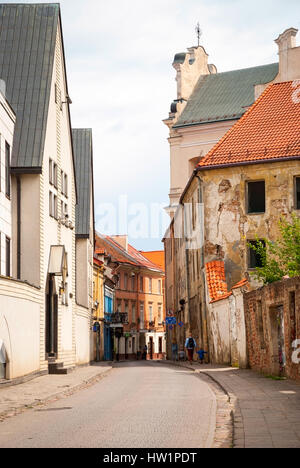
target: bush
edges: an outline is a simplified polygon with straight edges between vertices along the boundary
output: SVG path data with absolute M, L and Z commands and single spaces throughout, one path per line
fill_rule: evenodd
M 279 223 L 280 236 L 277 242 L 271 242 L 270 240 L 266 239 L 261 240 L 257 239 L 255 244 L 248 244 L 249 248 L 255 251 L 260 258 L 261 262 L 261 266 L 256 268 L 252 275 L 259 280 L 266 284 L 281 280 L 284 276 L 293 277 L 300 276 L 300 220 L 296 214 L 292 214 L 291 222 L 282 217 Z

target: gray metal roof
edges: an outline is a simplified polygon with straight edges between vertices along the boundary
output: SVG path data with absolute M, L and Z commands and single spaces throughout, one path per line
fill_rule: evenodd
M 258 84 L 264 84 L 273 81 L 277 75 L 279 70 L 279 64 L 273 64 L 221 73 L 201 76 L 187 104 L 174 128 L 179 127 L 226 120 L 239 119 L 254 102 L 255 101 L 254 86 Z
M 50 95 L 56 36 L 60 12 L 59 4 L 0 4 L 0 78 L 6 82 L 6 97 L 15 111 L 17 116 L 12 154 L 12 168 L 29 170 L 33 171 L 41 168 L 42 164 L 48 109 Z
M 91 189 L 93 198 L 93 157 L 92 134 L 92 129 L 72 129 L 73 142 L 75 165 L 75 172 L 77 185 L 78 197 L 76 208 L 76 235 L 79 236 L 88 237 L 90 233 Z

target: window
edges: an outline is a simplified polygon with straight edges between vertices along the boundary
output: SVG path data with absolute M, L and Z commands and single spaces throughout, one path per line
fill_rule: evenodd
M 117 304 L 117 312 L 120 313 L 122 312 L 122 301 L 118 301 Z
M 152 294 L 152 280 L 153 279 L 149 278 L 149 293 Z
M 11 192 L 10 172 L 10 146 L 6 141 L 5 152 L 5 169 L 6 187 L 6 196 L 10 198 Z
M 135 323 L 136 319 L 136 306 L 135 302 L 132 302 L 131 310 L 132 312 L 132 322 Z
M 300 177 L 296 177 L 295 180 L 295 208 L 298 210 L 300 210 Z
M 158 323 L 161 324 L 162 322 L 162 306 L 160 303 L 158 306 Z
M 58 219 L 58 208 L 57 197 L 58 196 L 54 195 L 54 218 L 57 219 Z
M 68 196 L 68 178 L 67 174 L 64 174 L 64 194 L 67 198 Z
M 144 304 L 142 301 L 140 304 L 140 329 L 144 329 Z
M 162 293 L 162 280 L 158 280 L 158 294 L 161 295 Z
M 135 276 L 132 276 L 131 279 L 131 290 L 134 291 L 135 291 Z
M 247 192 L 248 214 L 255 213 L 264 213 L 265 211 L 265 181 L 258 181 L 254 182 L 248 182 L 247 187 L 248 188 Z
M 142 293 L 144 289 L 143 286 L 143 278 L 141 275 L 140 280 L 140 290 Z
M 55 163 L 53 163 L 53 184 L 56 189 L 58 185 L 57 169 L 57 164 Z
M 54 211 L 53 198 L 53 194 L 50 190 L 49 195 L 49 215 L 52 217 L 54 217 Z
M 124 277 L 124 289 L 127 290 L 128 288 L 128 274 L 125 274 Z
M 58 200 L 56 195 L 54 195 L 50 190 L 49 195 L 49 215 L 54 218 L 57 219 L 58 219 Z
M 153 305 L 151 302 L 149 305 L 149 321 L 150 323 L 153 322 Z
M 263 266 L 262 263 L 262 259 L 259 253 L 254 250 L 251 248 L 249 248 L 249 268 L 252 269 L 258 268 Z M 257 241 L 249 241 L 248 243 L 254 246 L 258 246 Z M 265 241 L 261 240 L 260 242 L 262 242 L 265 248 Z
M 53 184 L 53 162 L 50 158 L 49 160 L 49 182 L 52 186 Z
M 6 276 L 9 277 L 10 277 L 10 261 L 11 257 L 10 252 L 10 244 L 11 242 L 9 238 L 7 236 L 6 239 Z

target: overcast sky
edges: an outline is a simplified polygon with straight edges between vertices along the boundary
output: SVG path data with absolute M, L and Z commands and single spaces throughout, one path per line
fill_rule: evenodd
M 88 127 L 93 129 L 96 226 L 102 228 L 101 215 L 105 203 L 114 204 L 117 215 L 123 214 L 128 196 L 129 213 L 140 207 L 131 204 L 144 204 L 149 207 L 153 203 L 168 205 L 169 181 L 169 160 L 168 129 L 161 121 L 168 116 L 170 104 L 176 97 L 175 71 L 172 67 L 174 54 L 196 44 L 195 25 L 199 21 L 203 31 L 202 44 L 209 55 L 209 63 L 215 63 L 219 72 L 269 63 L 277 61 L 277 47 L 274 41 L 285 29 L 292 26 L 300 29 L 300 0 L 93 0 L 61 0 L 61 5 L 69 90 L 73 103 L 71 107 L 73 127 Z M 162 248 L 159 233 L 154 240 L 145 231 L 143 239 L 130 239 L 133 245 L 140 249 L 150 250 Z M 124 221 L 116 226 L 117 233 L 124 234 L 126 228 Z M 118 213 L 120 196 L 123 213 Z M 148 221 L 152 226 L 156 221 L 152 219 Z

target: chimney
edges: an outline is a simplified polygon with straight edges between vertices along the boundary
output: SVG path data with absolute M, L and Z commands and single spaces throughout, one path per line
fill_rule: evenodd
M 275 82 L 281 82 L 293 80 L 300 78 L 300 67 L 299 63 L 300 55 L 300 48 L 296 46 L 296 37 L 299 29 L 293 28 L 289 28 L 282 33 L 275 41 L 278 46 L 279 62 L 279 75 Z
M 128 252 L 128 236 L 126 235 L 115 235 L 110 237 L 117 243 L 127 252 Z

